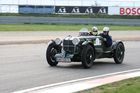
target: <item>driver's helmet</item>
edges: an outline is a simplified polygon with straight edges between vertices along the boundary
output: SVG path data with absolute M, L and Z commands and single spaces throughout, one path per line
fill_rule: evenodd
M 82 28 L 79 32 L 79 36 L 88 36 L 89 35 L 88 30 L 87 28 Z
M 98 28 L 94 26 L 93 28 L 92 26 L 92 31 L 94 32 L 98 32 Z
M 94 26 L 93 28 L 92 26 L 92 29 L 91 34 L 96 35 L 98 34 L 98 28 Z
M 109 27 L 104 27 L 103 30 L 104 35 L 105 34 L 109 34 Z

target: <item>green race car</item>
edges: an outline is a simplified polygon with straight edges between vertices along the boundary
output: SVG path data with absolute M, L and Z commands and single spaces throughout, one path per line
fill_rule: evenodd
M 125 52 L 125 48 L 123 42 L 121 41 L 113 41 L 113 44 L 109 47 L 108 48 L 105 44 L 105 39 L 102 37 L 98 35 L 99 36 L 88 35 L 88 34 L 85 27 L 82 31 L 84 33 L 76 37 L 68 36 L 62 40 L 58 38 L 54 39 L 56 40 L 51 40 L 48 44 L 48 46 L 46 52 L 46 57 L 47 61 L 50 66 L 58 66 L 56 65 L 60 62 L 81 62 L 83 67 L 85 68 L 89 68 L 92 67 L 93 63 L 95 59 L 104 58 L 114 58 L 115 63 L 117 64 L 121 64 L 123 61 Z

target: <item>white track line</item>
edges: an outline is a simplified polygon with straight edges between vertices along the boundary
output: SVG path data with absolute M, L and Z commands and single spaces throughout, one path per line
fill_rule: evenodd
M 12 93 L 55 93 L 59 91 L 59 93 L 70 93 L 72 92 L 81 90 L 90 88 L 95 87 L 100 85 L 104 85 L 102 84 L 100 84 L 103 83 L 104 83 L 104 84 L 113 82 L 118 81 L 124 79 L 140 76 L 140 69 L 134 69 L 130 70 L 118 72 L 107 74 L 101 75 L 90 77 L 79 79 L 69 81 L 58 83 L 47 85 L 37 87 L 23 90 L 14 92 Z M 101 80 L 101 82 L 101 83 L 99 81 L 97 84 L 97 81 L 95 85 L 95 79 L 96 81 Z M 89 83 L 92 82 L 90 81 L 94 82 L 94 84 Z M 122 75 L 125 74 L 125 76 Z M 103 79 L 105 80 L 102 80 Z

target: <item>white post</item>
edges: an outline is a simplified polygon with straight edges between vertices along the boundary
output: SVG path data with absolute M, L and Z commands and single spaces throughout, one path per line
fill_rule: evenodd
M 81 0 L 81 6 L 83 6 L 83 0 Z
M 133 7 L 135 7 L 135 1 L 133 1 Z
M 54 7 L 56 4 L 55 0 L 54 1 Z

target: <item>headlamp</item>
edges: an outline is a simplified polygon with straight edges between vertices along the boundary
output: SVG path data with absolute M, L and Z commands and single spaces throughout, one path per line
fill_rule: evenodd
M 60 43 L 62 42 L 60 38 L 56 38 L 55 41 L 56 45 L 62 44 Z
M 74 45 L 78 45 L 80 41 L 80 39 L 78 38 L 74 38 L 72 41 L 72 42 Z

